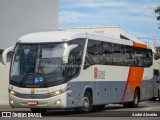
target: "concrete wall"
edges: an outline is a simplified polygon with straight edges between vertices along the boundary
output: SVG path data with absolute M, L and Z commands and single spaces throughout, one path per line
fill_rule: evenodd
M 8 47 L 13 46 L 19 38 L 23 35 L 30 33 L 44 31 L 48 31 L 57 30 L 58 28 L 58 0 L 0 0 L 0 49 L 4 49 Z
M 5 65 L 2 65 L 1 58 L 0 56 L 0 105 L 8 105 L 9 101 L 8 103 L 8 91 L 9 77 L 9 72 L 10 64 L 8 61 L 7 65 L 3 66 Z M 1 57 L 1 53 L 0 55 Z
M 94 32 L 109 36 L 115 37 L 116 38 L 120 38 L 120 27 L 117 26 L 113 27 L 84 27 L 80 28 L 82 27 L 78 28 L 65 28 L 61 30 L 69 31 L 67 30 L 72 31 L 79 31 L 84 32 L 85 31 L 90 32 Z
M 138 39 L 136 36 L 134 36 L 127 31 L 126 31 L 120 28 L 122 27 L 118 26 L 105 26 L 103 27 L 88 27 L 72 28 L 66 28 L 60 29 L 58 30 L 71 31 L 79 31 L 83 32 L 85 31 L 90 32 L 94 32 L 99 33 L 104 35 L 113 37 L 117 38 L 121 38 L 125 39 L 126 38 L 134 41 L 136 42 L 145 43 L 139 40 Z M 124 36 L 122 37 L 120 36 Z M 125 37 L 125 38 L 124 38 L 123 37 Z
M 11 46 L 15 45 L 16 41 L 22 36 L 29 33 L 44 31 L 49 31 L 58 30 L 58 0 L 0 0 L 0 50 L 4 49 Z M 1 54 L 3 53 L 0 53 L 0 105 L 8 105 L 8 93 L 9 73 L 10 63 L 9 60 L 6 66 L 2 65 L 2 61 Z

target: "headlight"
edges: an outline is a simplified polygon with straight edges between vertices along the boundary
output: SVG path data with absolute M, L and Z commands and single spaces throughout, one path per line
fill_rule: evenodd
M 9 89 L 9 92 L 10 94 L 15 96 L 15 95 L 18 93 L 14 91 Z
M 55 96 L 61 94 L 65 92 L 69 89 L 69 88 L 70 87 L 62 89 L 55 91 L 54 91 L 51 93 L 49 93 L 53 96 Z

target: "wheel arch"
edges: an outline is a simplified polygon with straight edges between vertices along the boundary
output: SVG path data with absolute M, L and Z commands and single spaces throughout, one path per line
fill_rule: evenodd
M 91 97 L 93 97 L 93 88 L 90 86 L 86 86 L 83 91 L 83 95 L 84 95 L 86 91 L 90 93 Z
M 87 92 L 89 92 L 92 98 L 92 104 L 93 102 L 93 88 L 90 86 L 86 86 L 83 91 L 82 98 L 87 90 Z

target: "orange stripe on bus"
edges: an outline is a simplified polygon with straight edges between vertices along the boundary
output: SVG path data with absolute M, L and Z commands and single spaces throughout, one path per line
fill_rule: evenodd
M 126 95 L 127 88 L 129 85 L 132 95 L 134 95 L 134 92 L 136 87 L 140 87 L 142 83 L 143 76 L 144 72 L 144 68 L 142 67 L 130 67 L 130 68 L 127 80 L 124 90 L 122 98 L 122 101 L 123 103 Z
M 145 44 L 133 42 L 133 46 L 143 48 L 147 48 L 147 45 Z
M 133 95 L 136 87 L 140 87 L 142 82 L 143 77 L 144 69 L 143 67 L 131 67 L 130 73 L 131 75 L 129 77 L 129 82 L 128 83 L 130 87 L 132 93 Z

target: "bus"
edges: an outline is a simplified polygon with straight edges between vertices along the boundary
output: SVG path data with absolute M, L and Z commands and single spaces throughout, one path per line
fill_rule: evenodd
M 94 109 L 104 109 L 105 105 L 110 104 L 122 104 L 126 107 L 138 107 L 140 101 L 151 99 L 153 96 L 153 80 L 154 74 L 152 49 L 146 44 L 139 41 L 120 39 L 89 32 L 63 31 L 54 31 L 52 32 L 46 32 L 34 33 L 23 36 L 20 38 L 14 47 L 7 48 L 2 54 L 3 60 L 3 64 L 6 64 L 7 54 L 11 51 L 13 51 L 13 55 L 10 67 L 9 88 L 9 103 L 11 107 L 30 108 L 32 112 L 39 112 L 44 113 L 49 109 L 73 109 L 85 112 L 89 112 Z
M 156 75 L 154 75 L 154 80 L 153 87 L 154 85 L 153 90 L 153 94 L 154 92 L 153 97 L 151 100 L 156 101 L 158 97 L 159 102 L 160 100 L 160 73 L 159 75 L 160 71 L 160 59 L 155 60 L 157 59 L 155 59 L 153 63 L 154 67 L 154 73 L 156 73 Z
M 159 54 L 156 47 L 154 46 L 152 46 L 153 56 L 154 60 L 153 58 L 154 71 L 154 75 L 153 90 L 153 98 L 150 100 L 155 101 L 157 100 L 157 97 L 160 102 L 160 73 L 159 75 L 160 71 L 160 63 Z

